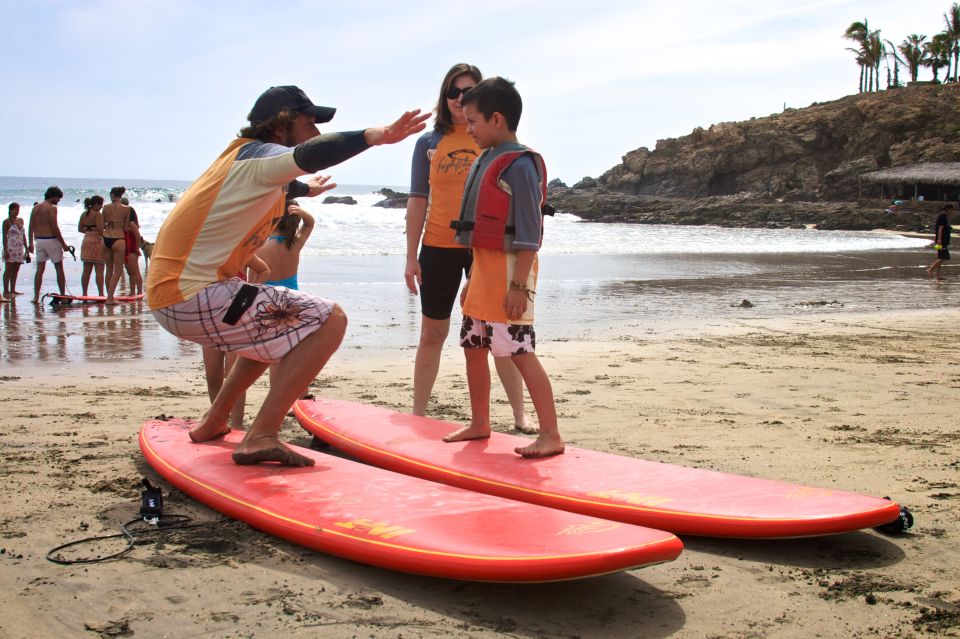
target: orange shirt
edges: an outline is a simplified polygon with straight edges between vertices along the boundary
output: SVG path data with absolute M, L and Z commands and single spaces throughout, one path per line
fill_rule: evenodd
M 430 162 L 429 177 L 429 191 L 426 223 L 422 241 L 424 245 L 441 248 L 463 248 L 454 241 L 454 231 L 449 224 L 459 218 L 460 208 L 465 182 L 471 166 L 478 156 L 479 150 L 473 138 L 466 131 L 466 125 L 454 125 L 454 130 L 441 138 L 435 148 L 425 151 Z

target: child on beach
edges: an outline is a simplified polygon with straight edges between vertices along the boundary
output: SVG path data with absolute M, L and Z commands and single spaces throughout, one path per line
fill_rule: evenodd
M 309 213 L 299 206 L 296 200 L 290 200 L 287 204 L 285 212 L 266 242 L 258 249 L 257 256 L 265 262 L 270 271 L 270 279 L 263 283 L 274 286 L 283 286 L 298 291 L 298 273 L 300 254 L 315 225 L 315 220 Z M 330 178 L 326 177 L 324 183 Z
M 473 264 L 463 295 L 463 321 L 460 342 L 465 354 L 471 409 L 471 424 L 444 437 L 445 442 L 488 438 L 491 431 L 489 415 L 490 381 L 488 354 L 498 357 L 510 356 L 522 375 L 537 413 L 541 432 L 532 444 L 514 449 L 517 454 L 530 458 L 548 457 L 564 452 L 564 443 L 559 433 L 554 398 L 550 380 L 535 354 L 534 303 L 538 273 L 537 255 L 542 239 L 542 208 L 546 194 L 546 172 L 540 155 L 518 143 L 516 133 L 522 109 L 522 101 L 512 82 L 498 77 L 482 80 L 461 98 L 468 131 L 484 152 L 475 162 L 467 179 L 455 241 L 473 249 Z
M 224 380 L 236 361 L 237 357 L 235 353 L 221 351 L 216 348 L 208 346 L 202 346 L 202 355 L 208 394 L 212 404 L 222 387 Z M 246 264 L 246 273 L 242 274 L 242 278 L 252 283 L 260 283 L 270 275 L 270 270 L 264 261 L 253 255 Z M 233 428 L 242 429 L 245 406 L 245 391 L 239 397 L 232 408 L 227 420 L 228 425 Z
M 299 290 L 298 273 L 300 254 L 315 226 L 315 221 L 312 215 L 298 205 L 294 198 L 287 202 L 285 212 L 266 242 L 258 250 L 256 255 L 263 260 L 270 270 L 270 279 L 263 284 Z M 276 376 L 277 364 L 272 364 L 269 368 L 269 375 L 272 384 Z M 332 188 L 336 186 L 327 184 L 329 176 L 320 177 L 321 183 Z M 309 386 L 300 394 L 300 398 L 308 398 Z
M 13 202 L 8 206 L 8 218 L 2 223 L 2 237 L 4 269 L 3 274 L 3 295 L 0 300 L 5 301 L 21 293 L 16 290 L 16 282 L 20 266 L 25 261 L 26 251 L 26 234 L 23 221 L 19 216 L 20 207 L 19 203 Z

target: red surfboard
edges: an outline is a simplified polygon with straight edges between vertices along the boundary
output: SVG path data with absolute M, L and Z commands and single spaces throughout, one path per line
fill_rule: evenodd
M 88 303 L 105 303 L 107 298 L 103 296 L 62 295 L 53 293 L 43 296 L 51 298 L 52 302 L 57 304 L 70 303 L 76 301 Z M 144 298 L 144 293 L 133 295 L 119 295 L 115 296 L 116 301 L 121 302 L 130 302 L 140 300 Z
M 899 518 L 899 505 L 889 500 L 838 491 L 643 460 L 566 446 L 565 454 L 543 459 L 523 459 L 513 449 L 531 440 L 494 432 L 489 439 L 444 444 L 441 436 L 459 429 L 459 425 L 362 404 L 332 400 L 300 400 L 293 410 L 304 429 L 355 458 L 387 469 L 467 489 L 593 516 L 692 535 L 746 538 L 800 537 L 842 533 L 885 524 Z
M 682 551 L 682 543 L 673 534 L 485 495 L 411 477 L 299 447 L 296 451 L 317 461 L 314 467 L 292 468 L 270 463 L 238 467 L 230 455 L 244 434 L 235 430 L 224 438 L 201 444 L 192 443 L 187 433 L 194 423 L 176 419 L 147 421 L 140 430 L 140 446 L 147 461 L 163 477 L 186 494 L 216 510 L 270 534 L 333 555 L 384 568 L 432 576 L 475 581 L 532 582 L 578 579 L 673 560 Z

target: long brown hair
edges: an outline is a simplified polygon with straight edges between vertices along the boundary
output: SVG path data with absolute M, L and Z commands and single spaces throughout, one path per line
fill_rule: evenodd
M 469 75 L 475 82 L 479 83 L 483 78 L 481 71 L 475 66 L 464 63 L 458 63 L 451 67 L 447 73 L 441 85 L 438 102 L 435 110 L 436 116 L 434 127 L 435 131 L 446 134 L 453 130 L 452 114 L 447 105 L 446 93 L 453 85 L 455 80 L 462 75 Z

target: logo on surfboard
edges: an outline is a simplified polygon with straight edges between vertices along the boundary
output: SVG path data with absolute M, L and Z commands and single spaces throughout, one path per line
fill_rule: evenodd
M 367 519 L 357 519 L 351 521 L 335 522 L 336 526 L 365 533 L 369 535 L 385 539 L 391 539 L 398 536 L 416 532 L 415 530 L 396 525 L 392 525 L 387 522 L 377 522 Z

